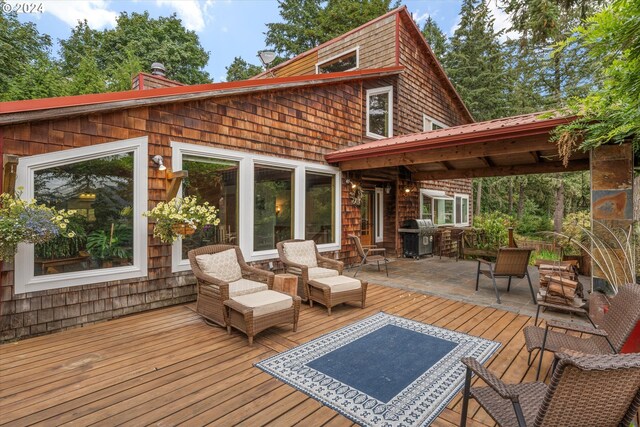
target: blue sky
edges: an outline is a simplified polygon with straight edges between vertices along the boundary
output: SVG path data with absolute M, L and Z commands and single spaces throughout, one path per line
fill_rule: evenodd
M 19 15 L 19 20 L 36 22 L 39 32 L 50 35 L 56 43 L 55 50 L 57 50 L 57 39 L 68 37 L 72 28 L 79 19 L 86 19 L 93 29 L 112 28 L 115 24 L 115 19 L 120 12 L 141 12 L 147 10 L 152 17 L 167 16 L 175 12 L 182 21 L 185 27 L 196 32 L 204 49 L 210 52 L 210 59 L 206 69 L 215 81 L 223 81 L 226 74 L 225 67 L 230 64 L 235 56 L 240 56 L 249 62 L 259 64 L 256 54 L 258 50 L 264 49 L 264 35 L 267 23 L 280 21 L 277 0 L 271 0 L 111 0 L 61 0 L 23 1 L 8 0 L 14 7 L 25 3 L 42 4 L 42 13 L 23 13 Z M 452 34 L 458 21 L 457 17 L 460 7 L 460 0 L 406 0 L 403 1 L 420 25 L 430 14 L 447 34 Z M 502 28 L 505 16 L 496 15 L 496 26 Z

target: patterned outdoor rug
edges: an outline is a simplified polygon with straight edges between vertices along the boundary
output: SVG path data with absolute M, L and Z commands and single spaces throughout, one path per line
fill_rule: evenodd
M 383 313 L 379 313 L 365 319 L 257 363 L 256 366 L 314 398 L 362 426 L 426 426 L 432 422 L 461 388 L 464 382 L 465 368 L 459 359 L 469 355 L 484 363 L 501 345 L 492 341 Z

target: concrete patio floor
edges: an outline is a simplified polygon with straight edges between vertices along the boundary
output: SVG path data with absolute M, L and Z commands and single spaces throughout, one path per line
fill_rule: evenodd
M 379 273 L 374 265 L 365 265 L 356 276 L 371 283 L 447 298 L 477 305 L 505 310 L 532 317 L 536 315 L 536 307 L 532 300 L 526 277 L 522 279 L 513 278 L 510 292 L 507 292 L 507 278 L 496 278 L 502 304 L 497 303 L 491 279 L 483 275 L 480 276 L 479 289 L 475 291 L 477 261 L 465 260 L 457 260 L 453 258 L 433 256 L 419 259 L 397 258 L 391 257 L 388 265 L 389 277 L 385 275 L 383 265 Z M 529 271 L 534 291 L 537 295 L 539 278 L 537 267 L 530 266 Z M 553 317 L 565 320 L 572 316 L 558 312 L 548 311 L 540 315 L 545 318 Z M 585 290 L 589 289 L 589 278 L 581 276 L 580 280 Z M 346 268 L 345 275 L 353 276 L 356 268 Z M 586 319 L 582 316 L 573 316 L 577 320 Z

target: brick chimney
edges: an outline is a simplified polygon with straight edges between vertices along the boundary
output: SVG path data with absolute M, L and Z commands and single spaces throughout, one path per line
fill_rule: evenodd
M 180 86 L 185 86 L 185 84 L 165 78 L 165 72 L 166 70 L 163 64 L 155 62 L 151 66 L 151 74 L 142 72 L 135 76 L 132 81 L 132 90 L 141 90 Z

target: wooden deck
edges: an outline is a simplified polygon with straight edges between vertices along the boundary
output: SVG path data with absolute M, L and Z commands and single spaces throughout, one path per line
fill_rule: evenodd
M 254 367 L 253 363 L 379 311 L 397 315 L 502 342 L 502 347 L 487 364 L 492 371 L 508 382 L 532 381 L 536 371 L 528 368 L 522 328 L 532 322 L 531 318 L 509 312 L 381 286 L 371 285 L 366 309 L 344 306 L 336 307 L 330 318 L 321 307 L 303 305 L 298 331 L 294 333 L 288 328 L 275 328 L 259 335 L 253 347 L 248 348 L 246 338 L 235 331 L 230 337 L 222 328 L 207 326 L 193 310 L 191 305 L 176 306 L 0 346 L 0 425 L 59 425 L 69 423 L 76 425 L 179 425 L 192 425 L 351 426 L 352 422 L 311 398 Z M 442 426 L 459 425 L 461 402 L 459 394 L 433 425 Z M 495 424 L 472 400 L 470 425 L 481 426 Z

